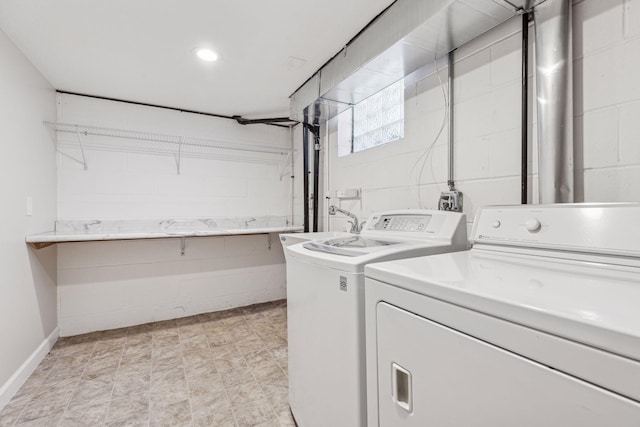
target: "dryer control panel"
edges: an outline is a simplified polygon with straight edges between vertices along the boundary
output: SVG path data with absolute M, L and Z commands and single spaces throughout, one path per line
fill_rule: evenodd
M 640 239 L 640 227 L 633 225 L 640 216 L 640 203 L 599 203 L 593 204 L 520 205 L 512 206 L 494 206 L 484 207 L 479 210 L 475 219 L 472 237 L 474 243 L 498 246 L 515 246 L 562 251 L 581 252 L 612 255 L 640 258 L 638 243 Z

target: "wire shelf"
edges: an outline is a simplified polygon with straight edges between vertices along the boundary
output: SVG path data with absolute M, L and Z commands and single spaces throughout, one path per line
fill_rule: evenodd
M 87 163 L 84 150 L 111 151 L 176 157 L 177 170 L 180 174 L 180 161 L 181 157 L 214 159 L 252 163 L 281 164 L 288 162 L 294 149 L 288 146 L 258 144 L 164 134 L 150 132 L 84 125 L 64 123 L 45 122 L 45 125 L 58 133 L 57 148 L 63 154 L 83 164 L 87 169 Z M 66 152 L 79 149 L 83 158 L 78 160 Z

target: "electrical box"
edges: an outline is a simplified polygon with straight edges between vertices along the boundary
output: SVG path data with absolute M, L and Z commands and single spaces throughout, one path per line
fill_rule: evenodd
M 458 191 L 449 191 L 445 192 L 441 192 L 438 205 L 440 210 L 448 211 L 461 212 L 463 211 L 463 197 L 462 192 Z
M 346 189 L 338 190 L 336 192 L 336 198 L 341 199 L 356 199 L 360 198 L 360 194 L 361 192 L 360 188 L 350 188 Z

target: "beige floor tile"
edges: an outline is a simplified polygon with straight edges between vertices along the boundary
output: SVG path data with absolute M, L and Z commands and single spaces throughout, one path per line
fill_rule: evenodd
M 53 426 L 57 425 L 60 420 L 62 416 L 62 412 L 55 411 L 57 412 L 52 412 L 49 416 L 30 421 L 24 421 L 19 420 L 16 426 L 25 427 L 44 427 Z
M 153 371 L 151 377 L 151 388 L 156 389 L 160 389 L 169 387 L 178 384 L 186 384 L 186 379 L 183 367 L 174 367 L 174 368 L 158 371 Z
M 288 392 L 283 393 L 275 393 L 268 396 L 267 395 L 267 399 L 275 413 L 278 414 L 284 411 L 289 411 Z
M 264 392 L 268 396 L 274 394 L 282 394 L 288 392 L 288 378 L 283 374 L 281 375 L 276 375 L 259 380 L 259 383 Z
M 152 404 L 150 412 L 150 426 L 185 426 L 191 424 L 191 410 L 189 400 L 186 399 L 181 401 L 165 405 L 158 405 Z
M 185 365 L 185 375 L 188 381 L 195 381 L 212 377 L 219 378 L 218 372 L 211 358 L 210 361 L 206 363 L 189 365 Z
M 189 399 L 189 390 L 186 382 L 159 389 L 153 388 L 150 390 L 151 398 L 151 403 L 153 407 L 166 406 L 180 401 Z
M 110 401 L 96 402 L 76 401 L 72 400 L 68 406 L 61 420 L 60 425 L 64 427 L 87 426 L 98 426 L 104 423 L 110 405 Z
M 206 335 L 205 335 L 210 347 L 214 350 L 218 347 L 234 343 L 235 341 L 233 337 L 230 333 L 226 332 L 206 332 Z
M 27 403 L 26 401 L 16 401 L 12 400 L 6 405 L 0 413 L 0 427 L 10 426 L 14 424 L 18 419 L 20 415 L 24 409 Z
M 224 386 L 228 388 L 249 382 L 254 381 L 254 376 L 249 368 L 242 368 L 238 369 L 220 372 L 220 377 Z
M 259 384 L 254 379 L 252 381 L 235 386 L 227 388 L 227 393 L 233 407 L 240 407 L 256 401 L 265 400 L 266 402 L 266 396 Z
M 173 370 L 178 368 L 182 369 L 184 365 L 183 358 L 178 348 L 178 354 L 172 354 L 163 358 L 153 359 L 152 364 L 152 373 L 154 373 L 169 370 Z
M 34 423 L 40 421 L 44 426 L 45 424 L 44 420 L 48 420 L 53 417 L 57 419 L 61 418 L 67 403 L 63 403 L 47 400 L 35 400 L 28 404 L 21 413 L 17 421 L 18 425 L 26 423 Z
M 205 414 L 214 413 L 222 411 L 230 411 L 232 406 L 225 389 L 211 389 L 203 393 L 192 393 L 190 398 L 191 406 L 193 414 L 197 414 L 199 416 Z
M 216 412 L 199 415 L 194 415 L 193 424 L 194 427 L 236 427 L 237 425 L 235 421 L 235 418 L 231 409 L 222 411 Z
M 201 366 L 205 364 L 209 363 L 213 366 L 213 355 L 209 349 L 199 350 L 187 350 L 183 352 L 183 365 L 186 368 L 197 366 Z
M 81 381 L 72 396 L 71 400 L 88 402 L 91 401 L 110 401 L 112 398 L 112 393 L 114 385 L 113 382 L 91 381 Z
M 151 383 L 151 375 L 149 374 L 133 373 L 129 375 L 118 375 L 115 380 L 113 392 L 113 399 L 116 399 L 150 391 Z
M 255 426 L 264 423 L 273 422 L 276 417 L 266 399 L 259 401 L 255 401 L 241 406 L 233 407 L 234 415 L 235 415 L 238 426 L 242 427 Z
M 144 424 L 149 422 L 149 403 L 150 399 L 148 394 L 144 393 L 138 395 L 130 396 L 126 398 L 112 400 L 106 418 L 106 425 L 137 425 Z
M 137 426 L 292 426 L 292 421 L 288 408 L 286 322 L 286 304 L 280 302 L 262 304 L 225 311 L 60 339 L 14 398 L 0 413 L 0 426 Z
M 275 360 L 270 360 L 262 362 L 255 364 L 249 363 L 253 374 L 256 379 L 261 380 L 280 375 L 286 375 L 282 369 Z
M 140 358 L 142 359 L 137 359 L 125 360 L 121 361 L 120 365 L 116 373 L 116 379 L 120 376 L 125 376 L 138 374 L 143 375 L 151 374 L 152 370 L 152 359 Z

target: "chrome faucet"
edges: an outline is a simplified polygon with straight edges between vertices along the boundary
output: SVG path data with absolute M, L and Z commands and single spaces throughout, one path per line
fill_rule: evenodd
M 348 221 L 351 225 L 350 233 L 359 234 L 367 221 L 360 223 L 356 215 L 346 210 L 337 207 L 331 204 L 328 211 L 329 215 L 334 215 L 339 212 L 353 219 L 353 221 Z

